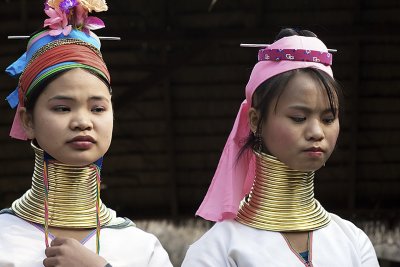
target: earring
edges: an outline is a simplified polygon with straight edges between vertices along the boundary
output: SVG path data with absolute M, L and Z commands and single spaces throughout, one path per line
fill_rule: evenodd
M 262 152 L 262 149 L 263 145 L 261 133 L 260 133 L 258 129 L 257 131 L 253 133 L 255 138 L 255 150 L 260 153 Z

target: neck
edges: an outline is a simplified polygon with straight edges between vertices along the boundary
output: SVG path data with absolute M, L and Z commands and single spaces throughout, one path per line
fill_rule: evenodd
M 329 215 L 314 197 L 314 172 L 304 172 L 291 169 L 276 158 L 272 156 L 254 151 L 256 155 L 256 175 L 254 183 L 249 195 L 242 202 L 236 220 L 241 223 L 258 229 L 283 232 L 306 231 L 315 230 L 324 227 L 329 223 L 330 219 Z
M 48 212 L 48 225 L 53 227 L 72 228 L 96 228 L 97 224 L 97 210 L 96 205 L 99 204 L 99 218 L 101 225 L 107 224 L 111 219 L 111 215 L 109 209 L 103 204 L 99 198 L 99 191 L 100 169 L 97 165 L 93 164 L 86 166 L 80 167 L 64 164 L 52 159 L 48 159 L 48 155 L 44 151 L 32 144 L 35 154 L 35 165 L 32 180 L 32 187 L 22 197 L 18 199 L 11 205 L 16 215 L 28 221 L 36 223 L 45 224 L 46 208 Z

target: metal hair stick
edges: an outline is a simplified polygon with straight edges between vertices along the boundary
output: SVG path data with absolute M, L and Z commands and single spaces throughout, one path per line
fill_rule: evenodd
M 241 42 L 240 47 L 247 47 L 245 48 L 249 47 L 262 48 L 268 47 L 270 44 L 248 44 L 242 43 Z
M 99 36 L 99 39 L 102 40 L 106 40 L 106 41 L 110 40 L 114 41 L 115 40 L 121 40 L 121 38 L 119 37 L 115 37 L 103 36 Z M 8 39 L 12 40 L 17 39 L 27 39 L 31 37 L 29 36 L 8 36 Z
M 250 47 L 259 48 L 265 48 L 270 46 L 270 44 L 248 44 L 242 43 L 241 42 L 240 47 L 244 47 L 246 48 Z M 336 53 L 337 51 L 337 49 L 328 49 L 328 52 L 332 53 Z

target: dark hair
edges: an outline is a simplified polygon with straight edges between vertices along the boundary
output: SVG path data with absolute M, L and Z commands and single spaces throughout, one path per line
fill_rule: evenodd
M 72 69 L 67 69 L 54 73 L 56 74 L 50 75 L 41 81 L 34 89 L 30 94 L 28 94 L 25 100 L 25 106 L 28 113 L 32 113 L 38 98 L 41 94 L 45 88 L 45 87 L 64 73 Z M 91 70 L 92 69 L 80 68 L 94 75 L 100 79 L 109 89 L 110 94 L 112 94 L 112 89 L 110 85 L 106 79 L 101 75 L 95 71 Z
M 301 68 L 284 72 L 274 76 L 265 81 L 257 87 L 252 97 L 252 107 L 256 109 L 259 112 L 260 116 L 257 126 L 257 132 L 260 132 L 261 126 L 265 121 L 267 112 L 269 109 L 271 104 L 275 99 L 279 100 L 279 99 L 289 81 L 299 73 L 307 73 L 325 90 L 329 100 L 330 109 L 334 116 L 342 114 L 341 109 L 341 103 L 343 103 L 342 89 L 339 83 L 329 75 L 320 69 L 312 68 Z M 313 32 L 306 30 L 300 31 L 289 28 L 281 30 L 276 37 L 276 41 L 284 37 L 296 35 L 312 37 L 317 37 Z M 244 143 L 237 157 L 241 157 L 244 152 L 255 147 L 257 141 L 255 136 L 250 130 L 248 137 L 242 142 Z M 278 100 L 275 105 L 275 110 L 278 102 Z

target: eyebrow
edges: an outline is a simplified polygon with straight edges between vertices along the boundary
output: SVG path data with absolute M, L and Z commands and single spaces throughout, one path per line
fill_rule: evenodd
M 74 97 L 62 95 L 56 95 L 48 100 L 48 102 L 55 100 L 61 100 L 74 101 L 77 99 Z M 102 96 L 91 96 L 90 98 L 89 96 L 89 101 L 95 100 L 96 101 L 105 101 L 109 102 L 111 101 L 107 98 Z
M 289 106 L 289 109 L 292 109 L 304 111 L 306 113 L 312 113 L 312 109 L 306 106 L 300 105 L 292 105 L 294 106 Z M 331 108 L 327 108 L 324 110 L 322 110 L 322 113 L 332 113 L 332 112 Z

